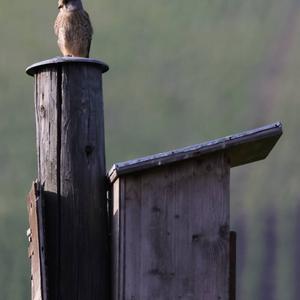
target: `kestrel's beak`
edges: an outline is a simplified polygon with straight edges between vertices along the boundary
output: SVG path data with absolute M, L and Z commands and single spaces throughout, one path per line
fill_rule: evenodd
M 60 9 L 64 6 L 62 4 L 58 4 L 58 9 Z
M 58 9 L 61 9 L 63 6 L 63 0 L 59 0 L 58 3 Z

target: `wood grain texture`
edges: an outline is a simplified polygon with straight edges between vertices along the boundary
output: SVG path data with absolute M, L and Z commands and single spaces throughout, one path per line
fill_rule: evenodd
M 32 299 L 37 300 L 42 300 L 42 290 L 43 292 L 42 283 L 41 257 L 40 252 L 40 239 L 38 222 L 37 203 L 37 199 L 36 192 L 35 183 L 33 183 L 30 191 L 27 197 L 27 207 L 29 219 L 29 228 L 27 234 L 29 242 L 28 255 L 30 259 L 31 263 L 31 287 Z
M 115 279 L 115 286 L 119 286 L 120 294 L 115 293 L 113 300 L 171 300 L 178 299 L 201 300 L 228 300 L 229 290 L 229 176 L 230 165 L 225 155 L 221 153 L 199 159 L 190 160 L 121 177 L 115 185 L 123 186 L 123 193 L 118 192 L 118 198 L 114 216 L 122 216 L 115 225 L 119 228 L 115 233 L 120 244 L 114 250 L 113 256 L 118 258 L 119 263 L 116 268 L 121 275 Z
M 112 289 L 112 299 L 118 299 L 119 295 L 118 290 L 119 292 L 119 272 L 120 250 L 120 244 L 119 240 L 120 234 L 120 213 L 119 215 L 120 210 L 119 205 L 120 201 L 120 187 L 119 180 L 117 180 L 114 185 L 112 191 L 112 208 L 111 212 L 112 216 L 111 221 L 112 222 L 111 226 L 112 230 L 111 235 L 112 236 L 111 241 L 111 247 L 112 251 L 115 255 L 112 258 L 112 280 L 113 284 Z
M 46 69 L 35 77 L 36 84 L 35 99 L 36 130 L 37 142 L 38 178 L 44 186 L 45 218 L 45 242 L 47 250 L 46 264 L 47 268 L 47 273 L 48 293 L 49 299 L 58 299 L 59 267 L 59 208 L 57 163 L 58 155 L 57 151 L 58 139 L 58 131 L 57 127 L 58 121 L 57 108 L 57 104 L 56 100 L 59 94 L 58 87 L 58 72 L 54 69 Z
M 36 111 L 37 133 L 38 167 L 39 180 L 44 184 L 46 240 L 47 254 L 47 274 L 49 290 L 49 299 L 73 299 L 107 299 L 109 292 L 108 263 L 108 240 L 105 166 L 104 143 L 104 125 L 101 72 L 97 65 L 69 62 L 67 64 L 47 66 L 36 74 Z
M 115 163 L 108 173 L 111 183 L 119 176 L 156 167 L 173 163 L 184 160 L 200 157 L 211 153 L 224 152 L 230 160 L 230 166 L 235 167 L 266 158 L 282 134 L 282 124 L 279 122 L 273 124 L 221 138 L 214 140 L 178 149 L 144 157 L 124 162 Z

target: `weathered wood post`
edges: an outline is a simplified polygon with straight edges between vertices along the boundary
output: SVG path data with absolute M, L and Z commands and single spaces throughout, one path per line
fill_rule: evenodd
M 102 74 L 108 70 L 108 65 L 94 59 L 76 58 L 54 58 L 30 66 L 26 71 L 35 78 L 35 106 L 37 141 L 38 179 L 43 187 L 44 215 L 46 281 L 46 294 L 48 300 L 87 300 L 100 299 L 107 300 L 109 293 L 109 278 L 107 206 L 105 177 L 106 171 L 104 145 L 104 125 L 102 83 Z
M 229 300 L 235 300 L 235 234 L 230 231 L 230 210 L 229 187 L 230 168 L 263 159 L 267 156 L 282 134 L 282 127 L 279 122 L 268 126 L 185 148 L 125 162 L 115 164 L 109 173 L 113 197 L 112 247 L 113 251 L 113 300 Z

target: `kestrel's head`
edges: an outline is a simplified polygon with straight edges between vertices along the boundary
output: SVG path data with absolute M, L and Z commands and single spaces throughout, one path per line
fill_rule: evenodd
M 61 9 L 65 9 L 69 11 L 71 11 L 80 9 L 84 8 L 82 6 L 81 0 L 58 0 L 58 8 Z

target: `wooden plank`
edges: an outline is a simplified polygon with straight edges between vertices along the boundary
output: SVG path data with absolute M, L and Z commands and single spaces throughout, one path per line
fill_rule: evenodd
M 111 238 L 112 260 L 112 271 L 111 275 L 112 275 L 111 279 L 113 284 L 112 287 L 112 299 L 118 299 L 119 295 L 119 277 L 120 271 L 119 269 L 120 261 L 120 208 L 119 203 L 120 205 L 120 182 L 118 179 L 113 186 L 112 193 L 112 212 L 111 219 L 112 225 L 111 223 L 112 233 Z
M 125 245 L 127 237 L 126 236 L 125 220 L 126 214 L 125 206 L 126 208 L 125 197 L 126 197 L 125 190 L 125 183 L 122 179 L 122 181 L 120 181 L 120 204 L 119 202 L 120 208 L 120 228 L 119 249 L 119 275 L 118 273 L 119 278 L 118 299 L 124 299 L 122 298 L 126 289 L 125 280 L 125 275 L 122 267 L 126 264 L 125 249 Z
M 31 291 L 33 300 L 42 300 L 42 287 L 41 278 L 40 259 L 39 244 L 38 225 L 36 207 L 36 201 L 35 186 L 33 182 L 30 192 L 27 197 L 27 206 L 29 218 L 29 229 L 27 232 L 29 243 L 28 254 L 31 261 Z
M 124 211 L 122 215 L 123 216 L 122 245 L 121 249 L 123 256 L 120 269 L 122 278 L 122 285 L 121 294 L 119 299 L 147 299 L 142 296 L 142 286 L 143 277 L 141 273 L 142 269 L 141 268 L 143 262 L 143 258 L 146 259 L 146 253 L 143 253 L 142 242 L 142 236 L 143 232 L 142 223 L 143 214 L 142 205 L 143 205 L 141 196 L 142 192 L 141 187 L 141 177 L 135 177 L 133 178 L 127 178 L 122 181 L 124 185 L 123 198 L 121 195 L 121 206 Z
M 202 159 L 194 159 L 167 166 L 156 168 L 142 172 L 137 175 L 128 175 L 122 179 L 125 186 L 124 197 L 120 197 L 120 206 L 124 208 L 124 223 L 119 225 L 124 231 L 119 233 L 120 248 L 119 253 L 125 257 L 119 260 L 119 266 L 123 288 L 120 289 L 121 293 L 114 300 L 128 299 L 159 300 L 189 299 L 206 300 L 224 299 L 228 300 L 229 292 L 228 284 L 229 280 L 229 168 L 228 160 L 222 152 Z
M 157 154 L 115 164 L 108 173 L 111 183 L 119 176 L 160 166 L 209 154 L 217 152 L 225 152 L 229 158 L 231 167 L 237 166 L 263 159 L 268 155 L 282 134 L 282 124 L 278 122 L 276 123 L 259 128 L 232 135 L 207 142 L 202 143 L 175 150 Z
M 43 185 L 43 196 L 45 208 L 45 243 L 47 246 L 47 275 L 48 295 L 49 299 L 58 299 L 58 291 L 60 271 L 59 262 L 60 257 L 59 253 L 59 213 L 58 180 L 57 182 L 58 173 L 57 164 L 59 159 L 58 146 L 58 119 L 57 104 L 56 100 L 60 94 L 60 78 L 57 72 L 54 68 L 49 68 L 38 74 L 35 78 L 36 83 L 35 100 L 35 107 L 37 139 L 38 178 Z
M 40 264 L 41 279 L 42 293 L 42 298 L 43 300 L 47 300 L 48 298 L 48 288 L 46 264 L 46 252 L 45 229 L 45 204 L 43 194 L 43 187 L 38 180 L 35 183 L 35 187 L 37 199 L 36 203 L 37 209 L 38 230 L 39 238 L 39 242 Z
M 126 241 L 125 222 L 126 206 L 125 195 L 125 180 L 117 180 L 113 186 L 113 194 L 112 225 L 112 254 L 112 300 L 123 299 L 122 296 L 126 288 L 125 285 L 125 279 L 123 270 L 122 266 L 126 263 L 125 260 L 125 247 L 127 240 Z
M 45 267 L 45 251 L 43 219 L 44 218 L 42 210 L 42 199 L 40 185 L 37 181 L 33 183 L 31 189 L 27 197 L 27 206 L 29 218 L 29 228 L 27 232 L 29 243 L 28 253 L 31 261 L 31 284 L 32 300 L 47 300 L 47 289 Z

